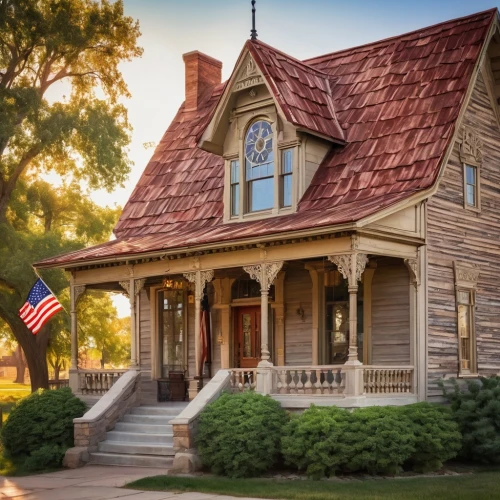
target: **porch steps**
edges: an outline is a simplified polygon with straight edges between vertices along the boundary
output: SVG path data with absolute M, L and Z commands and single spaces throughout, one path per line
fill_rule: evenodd
M 140 467 L 171 467 L 175 453 L 173 449 L 173 430 L 169 422 L 174 418 L 186 407 L 188 403 L 166 403 L 154 405 L 134 407 L 116 423 L 115 428 L 107 433 L 106 440 L 100 443 L 97 452 L 91 453 L 90 464 L 133 466 Z

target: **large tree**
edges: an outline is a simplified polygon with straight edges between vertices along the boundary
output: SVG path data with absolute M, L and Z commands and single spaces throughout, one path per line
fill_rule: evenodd
M 105 188 L 110 190 L 123 183 L 130 169 L 126 148 L 130 140 L 130 131 L 125 108 L 118 100 L 129 93 L 119 69 L 119 64 L 141 54 L 136 40 L 140 34 L 137 22 L 124 15 L 122 1 L 62 0 L 0 0 L 0 316 L 9 326 L 26 355 L 33 389 L 47 386 L 48 378 L 46 355 L 49 332 L 47 327 L 34 337 L 18 317 L 17 313 L 36 277 L 30 266 L 35 260 L 108 239 L 117 210 L 101 209 L 87 199 L 87 189 Z M 67 286 L 67 279 L 61 271 L 51 270 L 43 273 L 44 279 L 57 295 Z M 58 174 L 64 183 L 58 189 L 41 179 L 46 173 Z M 55 86 L 67 95 L 55 100 L 56 91 L 48 98 L 49 90 Z

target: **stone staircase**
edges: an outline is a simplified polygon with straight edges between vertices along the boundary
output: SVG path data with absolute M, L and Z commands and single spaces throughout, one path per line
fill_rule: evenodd
M 146 467 L 171 467 L 175 453 L 173 449 L 173 431 L 169 421 L 176 417 L 188 404 L 183 402 L 173 402 L 146 406 L 146 405 L 133 408 L 121 418 L 112 431 L 107 432 L 107 439 L 98 445 L 98 451 L 90 454 L 90 464 L 115 465 Z

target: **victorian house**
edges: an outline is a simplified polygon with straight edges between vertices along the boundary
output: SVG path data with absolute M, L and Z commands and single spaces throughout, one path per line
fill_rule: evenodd
M 402 404 L 439 398 L 438 380 L 494 374 L 500 371 L 500 324 L 498 320 L 500 269 L 500 36 L 497 10 L 491 10 L 388 39 L 302 61 L 252 38 L 245 44 L 228 81 L 221 83 L 221 62 L 197 51 L 185 54 L 185 100 L 148 163 L 117 224 L 114 241 L 39 262 L 37 268 L 62 267 L 71 274 L 72 320 L 71 386 L 76 393 L 102 394 L 126 375 L 135 382 L 133 404 L 148 408 L 159 399 L 193 399 L 183 413 L 189 424 L 203 405 L 227 385 L 237 391 L 248 387 L 270 395 L 290 409 L 306 408 L 311 402 L 351 407 L 376 404 Z M 129 374 L 79 370 L 77 362 L 78 297 L 93 290 L 126 291 L 130 299 L 132 323 L 132 351 Z M 190 448 L 188 429 L 174 441 L 174 449 Z

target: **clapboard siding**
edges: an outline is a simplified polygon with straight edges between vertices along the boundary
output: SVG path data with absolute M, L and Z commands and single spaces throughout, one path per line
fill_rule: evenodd
M 410 363 L 410 303 L 409 274 L 404 264 L 395 260 L 385 259 L 379 261 L 372 282 L 372 364 L 378 364 L 397 365 Z
M 295 264 L 291 263 L 286 270 L 284 286 L 285 314 L 285 365 L 303 365 L 312 363 L 312 283 L 309 273 L 302 264 Z M 296 313 L 299 307 L 304 308 L 304 320 Z
M 478 372 L 484 376 L 500 371 L 500 213 L 500 132 L 483 79 L 480 74 L 464 117 L 464 124 L 477 132 L 483 143 L 483 159 L 480 172 L 481 184 L 481 213 L 464 210 L 463 189 L 463 167 L 459 155 L 459 144 L 455 145 L 437 192 L 428 203 L 428 360 L 429 380 L 428 389 L 430 398 L 441 393 L 435 382 L 444 376 L 456 376 L 458 371 L 458 343 L 453 264 L 454 260 L 479 264 L 481 268 L 476 299 L 476 327 Z

